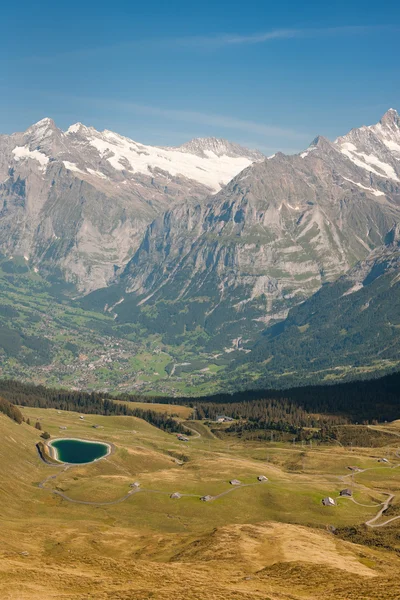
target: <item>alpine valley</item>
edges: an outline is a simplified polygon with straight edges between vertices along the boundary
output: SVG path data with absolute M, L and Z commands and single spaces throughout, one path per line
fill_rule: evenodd
M 333 142 L 318 136 L 303 153 L 268 157 L 224 140 L 212 138 L 196 139 L 175 149 L 146 146 L 111 132 L 75 124 L 63 133 L 49 118 L 41 121 L 24 132 L 0 137 L 0 345 L 1 375 L 41 383 L 91 389 L 185 394 L 271 385 L 278 387 L 367 376 L 398 370 L 400 360 L 400 116 L 390 108 L 378 124 L 355 129 Z

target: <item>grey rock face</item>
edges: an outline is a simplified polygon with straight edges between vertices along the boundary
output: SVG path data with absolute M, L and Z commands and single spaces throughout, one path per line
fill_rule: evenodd
M 378 125 L 354 130 L 334 143 L 318 137 L 305 152 L 290 157 L 279 153 L 272 158 L 254 164 L 241 172 L 224 188 L 206 202 L 180 204 L 156 219 L 148 228 L 142 243 L 120 279 L 125 291 L 137 294 L 142 306 L 166 297 L 170 301 L 192 301 L 198 298 L 208 298 L 203 307 L 208 315 L 227 305 L 235 311 L 228 319 L 236 321 L 237 334 L 244 334 L 250 322 L 258 321 L 260 325 L 284 318 L 289 308 L 310 296 L 326 282 L 333 281 L 370 253 L 372 249 L 383 244 L 388 233 L 400 220 L 400 162 L 396 147 L 400 140 L 399 118 L 395 111 L 389 111 Z M 219 326 L 224 327 L 222 313 Z
M 106 286 L 133 255 L 140 243 L 147 225 L 158 215 L 180 201 L 197 201 L 218 190 L 241 170 L 263 156 L 220 140 L 195 140 L 185 148 L 165 149 L 142 145 L 109 131 L 100 132 L 80 124 L 73 125 L 65 133 L 57 128 L 51 119 L 44 119 L 23 133 L 0 137 L 0 247 L 0 251 L 8 255 L 24 255 L 34 267 L 44 272 L 58 270 L 67 280 L 75 283 L 82 293 Z
M 213 138 L 196 138 L 184 144 L 177 148 L 168 148 L 170 149 L 183 151 L 200 156 L 206 157 L 208 153 L 212 153 L 218 156 L 227 156 L 233 158 L 242 157 L 246 157 L 253 161 L 265 160 L 265 156 L 257 150 L 250 150 L 237 144 L 226 141 L 225 139 Z
M 397 224 L 387 235 L 385 239 L 385 244 L 376 248 L 363 260 L 358 263 L 347 273 L 341 278 L 340 282 L 345 283 L 349 286 L 345 294 L 346 296 L 354 293 L 373 282 L 378 277 L 385 275 L 394 280 L 398 281 L 400 273 L 400 224 Z
M 354 377 L 356 373 L 362 376 L 374 372 L 389 372 L 398 367 L 400 347 L 400 244 L 399 229 L 397 225 L 389 232 L 385 244 L 374 249 L 343 276 L 322 288 L 303 303 L 293 308 L 284 321 L 263 331 L 252 345 L 250 354 L 238 358 L 237 366 L 241 367 L 251 361 L 251 373 L 257 372 L 260 377 L 256 385 L 263 386 L 268 381 L 279 381 L 282 374 L 286 385 L 304 384 L 308 377 L 313 381 L 340 380 Z

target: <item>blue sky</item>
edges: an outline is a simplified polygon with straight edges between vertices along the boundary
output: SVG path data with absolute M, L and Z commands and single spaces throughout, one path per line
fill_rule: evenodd
M 211 135 L 225 138 L 272 153 L 277 150 L 292 152 L 304 148 L 318 133 L 333 139 L 353 127 L 376 122 L 389 107 L 400 108 L 400 3 L 382 0 L 371 9 L 366 1 L 304 2 L 270 2 L 266 0 L 196 2 L 179 0 L 143 2 L 72 0 L 66 3 L 44 0 L 2 6 L 2 34 L 0 40 L 0 132 L 7 133 L 23 130 L 45 116 L 51 116 L 62 129 L 77 121 L 102 129 L 111 129 L 145 143 L 176 146 L 191 138 Z

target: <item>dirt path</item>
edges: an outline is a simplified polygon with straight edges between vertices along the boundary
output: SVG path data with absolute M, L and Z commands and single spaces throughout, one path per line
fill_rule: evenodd
M 377 514 L 377 515 L 365 523 L 365 525 L 366 525 L 373 528 L 382 527 L 386 525 L 390 522 L 400 517 L 395 517 L 391 519 L 390 520 L 380 524 L 376 524 L 376 522 L 383 514 L 388 508 L 392 500 L 394 499 L 395 495 L 393 494 L 388 494 L 388 498 L 382 505 L 382 507 Z
M 96 501 L 87 501 L 75 499 L 70 497 L 65 493 L 58 490 L 47 490 L 56 495 L 69 502 L 77 504 L 96 506 L 109 506 L 121 503 L 128 499 L 136 493 L 146 493 L 167 495 L 171 496 L 174 492 L 142 488 L 138 487 L 131 490 L 123 496 L 115 500 L 102 502 Z M 338 499 L 349 500 L 360 506 L 370 508 L 381 506 L 381 508 L 376 515 L 365 523 L 366 526 L 373 528 L 383 527 L 396 520 L 400 519 L 400 515 L 393 517 L 382 523 L 376 523 L 387 509 L 395 497 L 393 493 L 385 492 L 389 497 L 382 503 L 374 505 L 368 505 L 360 503 L 352 497 L 343 497 L 339 496 Z M 219 494 L 210 497 L 209 501 L 214 501 L 231 493 L 238 489 L 256 486 L 266 482 L 255 482 L 248 484 L 242 484 L 235 486 Z M 41 489 L 45 489 L 46 483 L 57 478 L 57 476 L 72 467 L 68 464 L 63 470 L 58 473 L 47 477 L 37 485 Z M 203 498 L 203 495 L 183 493 L 179 495 L 182 497 Z M 357 473 L 362 473 L 370 470 L 374 470 L 374 467 L 361 470 Z M 393 467 L 386 467 L 389 469 L 400 467 L 400 464 Z M 353 474 L 343 476 L 346 477 L 352 476 Z
M 393 435 L 397 437 L 400 437 L 400 433 L 395 431 L 392 430 L 394 429 L 387 428 L 380 426 L 373 426 L 369 425 L 366 427 L 372 430 L 382 431 L 385 433 L 387 433 Z
M 147 493 L 168 495 L 170 496 L 175 492 L 170 492 L 159 490 L 148 489 L 139 487 L 132 489 L 125 495 L 115 500 L 103 502 L 95 501 L 88 501 L 73 499 L 63 492 L 58 490 L 47 490 L 67 501 L 77 504 L 96 506 L 109 506 L 121 503 L 128 499 L 136 493 Z M 395 494 L 388 492 L 384 492 L 388 497 L 384 502 L 373 505 L 368 505 L 360 503 L 352 497 L 346 497 L 340 496 L 336 499 L 350 500 L 359 506 L 368 508 L 381 507 L 377 514 L 372 518 L 365 522 L 366 526 L 373 528 L 383 527 L 399 519 L 400 515 L 391 518 L 381 523 L 376 523 L 388 508 L 395 497 Z M 234 486 L 219 494 L 210 497 L 209 501 L 214 501 L 229 494 L 238 489 L 259 485 L 265 482 L 255 482 L 248 484 L 242 484 Z M 400 467 L 400 464 L 384 467 L 372 467 L 365 469 L 361 469 L 356 472 L 344 475 L 338 478 L 342 481 L 349 477 L 353 478 L 358 474 L 377 469 L 378 468 L 396 469 Z M 47 477 L 42 481 L 37 484 L 40 489 L 48 489 L 44 487 L 49 481 L 54 480 L 62 473 L 71 468 L 72 465 L 65 465 L 64 468 L 57 473 Z M 204 495 L 181 493 L 180 497 L 187 497 L 202 498 Z M 199 432 L 187 427 L 198 438 L 202 437 Z M 396 451 L 395 455 L 400 458 L 400 451 Z M 395 433 L 400 438 L 400 434 Z M 57 467 L 62 465 L 53 465 Z
M 200 432 L 197 431 L 191 428 L 186 425 L 183 426 L 194 434 L 193 439 L 201 438 L 202 437 L 200 433 Z
M 195 434 L 193 438 L 193 439 L 202 438 L 202 434 L 198 431 L 192 428 L 185 423 L 189 422 L 186 420 L 187 421 L 182 421 L 183 426 L 190 431 Z M 207 431 L 210 437 L 208 438 L 203 438 L 206 439 L 218 439 L 207 426 L 202 424 L 202 425 Z
M 99 506 L 108 506 L 118 504 L 126 500 L 136 493 L 149 493 L 166 495 L 171 496 L 174 492 L 142 488 L 138 487 L 131 490 L 123 496 L 115 500 L 103 502 L 95 501 L 85 501 L 71 498 L 68 495 L 61 491 L 52 489 L 47 491 L 60 497 L 69 502 L 86 505 Z M 229 489 L 216 495 L 211 497 L 210 501 L 216 500 L 238 489 L 259 485 L 265 482 L 256 482 L 249 484 L 244 484 L 233 486 Z M 43 481 L 39 482 L 38 487 L 41 489 L 48 489 L 44 487 L 48 481 L 56 479 L 61 473 L 70 468 L 68 465 L 64 470 L 56 474 L 46 477 Z M 181 497 L 201 498 L 205 495 L 180 493 Z
M 373 528 L 383 527 L 396 520 L 400 519 L 400 515 L 393 517 L 382 523 L 377 524 L 376 521 L 380 519 L 391 503 L 395 497 L 395 494 L 388 492 L 382 492 L 388 496 L 388 499 L 382 503 L 374 505 L 368 505 L 362 504 L 358 502 L 352 497 L 348 497 L 348 498 L 340 496 L 339 499 L 347 499 L 352 501 L 359 506 L 371 508 L 375 506 L 380 506 L 381 508 L 375 516 L 369 520 L 365 522 L 366 526 Z M 391 470 L 399 468 L 400 464 L 384 467 L 372 467 L 364 469 L 361 469 L 356 472 L 346 475 L 341 478 L 343 480 L 346 478 L 355 476 L 358 474 L 373 470 L 386 468 Z M 399 450 L 394 454 L 400 458 Z M 395 435 L 400 437 L 400 434 L 396 433 Z
M 396 516 L 382 523 L 373 525 L 373 524 L 369 523 L 371 522 L 365 523 L 369 526 L 375 528 L 383 527 L 394 521 L 398 519 L 400 519 L 400 515 L 398 516 Z
M 47 490 L 67 501 L 77 504 L 96 506 L 109 506 L 118 504 L 123 502 L 135 494 L 140 493 L 149 493 L 166 495 L 171 496 L 174 492 L 141 488 L 135 488 L 116 500 L 103 502 L 95 501 L 85 501 L 71 498 L 66 494 L 58 490 Z M 352 497 L 339 497 L 339 499 L 346 499 L 351 501 L 360 506 L 369 508 L 381 506 L 377 514 L 365 523 L 368 527 L 374 528 L 383 527 L 396 520 L 400 519 L 400 515 L 393 517 L 382 523 L 375 523 L 382 517 L 383 513 L 387 510 L 395 495 L 387 492 L 388 497 L 386 501 L 380 504 L 372 505 L 367 505 L 359 503 Z M 235 486 L 210 498 L 209 501 L 214 501 L 231 493 L 239 489 L 251 487 L 263 484 L 265 482 L 256 482 L 249 484 L 243 484 Z M 45 486 L 48 481 L 56 479 L 60 473 L 48 476 L 37 485 L 41 489 L 46 489 Z M 202 495 L 194 494 L 187 494 L 183 493 L 179 495 L 183 497 L 202 498 Z M 67 466 L 62 472 L 66 471 L 71 466 Z M 361 472 L 373 469 L 366 469 Z
M 87 505 L 97 506 L 101 506 L 114 505 L 122 502 L 126 500 L 131 496 L 139 491 L 141 491 L 137 489 L 132 489 L 134 490 L 129 491 L 126 495 L 120 498 L 113 501 L 104 502 L 86 501 L 79 500 L 71 498 L 64 493 L 60 491 L 56 490 L 51 490 L 51 494 L 52 493 L 59 496 L 65 500 L 73 503 Z
M 265 482 L 254 482 L 256 483 L 247 484 L 243 484 L 235 486 L 217 495 L 212 497 L 211 499 L 212 501 L 220 498 L 224 496 L 229 494 L 237 489 L 255 486 L 256 486 L 261 484 Z

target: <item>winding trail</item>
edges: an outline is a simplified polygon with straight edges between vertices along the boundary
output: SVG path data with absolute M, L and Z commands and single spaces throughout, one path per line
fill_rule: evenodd
M 191 428 L 186 425 L 183 426 L 194 434 L 193 439 L 201 438 L 202 437 L 200 433 L 200 432 L 197 431 Z
M 257 486 L 267 482 L 254 482 L 256 483 L 247 484 L 243 484 L 235 486 L 219 494 L 212 497 L 210 501 L 212 501 L 220 498 L 224 496 L 229 494 L 237 489 L 255 486 Z
M 203 437 L 201 433 L 198 431 L 194 429 L 193 429 L 186 424 L 187 422 L 188 421 L 183 421 L 182 423 L 184 427 L 196 435 L 193 436 L 193 440 L 194 439 L 202 438 Z M 208 433 L 210 437 L 206 439 L 218 439 L 212 431 L 207 427 Z
M 102 502 L 98 501 L 87 501 L 75 499 L 70 497 L 62 491 L 52 489 L 48 491 L 71 503 L 93 506 L 112 506 L 124 502 L 132 496 L 138 493 L 151 493 L 171 496 L 173 492 L 143 488 L 138 487 L 131 490 L 123 496 L 115 500 Z M 361 504 L 352 497 L 347 497 L 339 496 L 338 499 L 343 500 L 348 500 L 360 506 L 368 508 L 381 507 L 377 514 L 372 518 L 364 523 L 365 525 L 372 528 L 378 528 L 383 527 L 394 521 L 400 519 L 400 515 L 393 517 L 382 523 L 376 523 L 388 508 L 395 497 L 393 493 L 385 492 L 389 497 L 382 503 L 371 505 Z M 248 484 L 244 484 L 233 486 L 227 490 L 209 498 L 209 502 L 217 500 L 239 489 L 262 485 L 267 482 L 256 482 Z M 71 468 L 71 465 L 66 465 L 60 472 L 47 477 L 37 484 L 40 489 L 44 489 L 47 482 L 54 480 L 62 473 Z M 180 497 L 189 497 L 201 499 L 204 495 L 180 493 Z M 375 469 L 373 468 L 357 471 L 360 473 Z M 400 467 L 400 464 L 393 467 L 387 467 L 391 469 Z
M 97 506 L 101 506 L 112 505 L 120 503 L 124 501 L 139 490 L 134 489 L 129 491 L 126 495 L 114 501 L 102 502 L 85 501 L 74 499 L 68 496 L 62 492 L 57 490 L 51 490 L 51 493 L 57 495 L 67 501 L 78 504 Z
M 383 514 L 388 508 L 392 500 L 394 499 L 395 495 L 393 494 L 388 494 L 388 498 L 382 505 L 382 507 L 377 514 L 377 515 L 364 524 L 368 526 L 374 528 L 382 527 L 395 520 L 399 518 L 400 518 L 400 516 L 397 516 L 392 518 L 387 521 L 383 522 L 385 523 L 376 524 L 376 522 Z
M 143 488 L 138 487 L 131 490 L 123 496 L 115 500 L 102 502 L 96 501 L 86 501 L 75 499 L 70 497 L 62 491 L 52 489 L 48 491 L 55 495 L 56 495 L 69 502 L 86 505 L 97 506 L 106 506 L 115 505 L 123 502 L 135 494 L 143 492 L 149 493 L 166 495 L 171 496 L 173 492 Z M 238 489 L 260 485 L 265 482 L 256 482 L 249 484 L 242 484 L 231 488 L 214 496 L 211 496 L 209 501 L 214 501 Z M 69 464 L 68 466 L 58 473 L 47 477 L 37 485 L 41 489 L 48 489 L 44 487 L 48 481 L 56 479 L 58 475 L 70 468 Z M 203 495 L 195 494 L 190 494 L 180 493 L 181 497 L 203 498 Z
M 388 496 L 387 500 L 381 503 L 373 505 L 367 505 L 359 503 L 352 497 L 339 496 L 339 499 L 344 500 L 346 499 L 351 501 L 360 506 L 371 508 L 380 506 L 381 508 L 375 516 L 364 523 L 367 526 L 373 528 L 378 528 L 383 527 L 394 521 L 400 519 L 400 515 L 391 518 L 381 523 L 376 523 L 388 508 L 395 497 L 395 494 L 388 492 L 382 492 Z M 388 469 L 392 470 L 400 467 L 400 463 L 395 465 L 384 467 L 372 467 L 364 469 L 360 469 L 354 472 L 341 477 L 342 481 L 349 477 L 354 478 L 355 475 L 370 471 L 378 469 Z M 396 457 L 400 458 L 400 449 L 395 452 Z M 398 437 L 400 437 L 400 433 L 393 433 Z M 375 429 L 386 430 L 383 428 L 377 428 Z M 371 429 L 371 425 L 367 427 Z
M 55 465 L 47 462 L 41 457 L 48 466 L 57 467 L 63 467 L 58 473 L 48 476 L 37 485 L 41 489 L 45 489 L 55 495 L 71 503 L 94 506 L 110 506 L 118 504 L 125 501 L 135 494 L 140 493 L 146 493 L 167 495 L 172 496 L 173 492 L 136 487 L 123 496 L 115 500 L 102 502 L 96 501 L 87 501 L 75 499 L 70 497 L 62 491 L 51 489 L 45 487 L 48 482 L 55 479 L 62 473 L 69 469 L 74 465 Z M 392 492 L 382 492 L 388 496 L 384 502 L 372 505 L 363 504 L 354 499 L 354 497 L 339 496 L 336 500 L 349 500 L 359 506 L 369 508 L 380 507 L 378 513 L 364 524 L 371 528 L 380 528 L 400 519 L 400 515 L 391 518 L 381 523 L 377 523 L 394 500 L 395 496 Z M 210 497 L 208 501 L 214 501 L 231 493 L 239 489 L 261 485 L 266 482 L 260 481 L 252 483 L 233 486 L 225 491 Z M 400 463 L 395 465 L 384 467 L 372 467 L 360 470 L 338 477 L 342 481 L 350 477 L 353 478 L 358 474 L 378 469 L 396 469 L 400 467 Z M 180 493 L 180 497 L 202 498 L 204 495 Z M 186 427 L 194 433 L 196 438 L 202 437 L 200 432 Z M 397 450 L 394 455 L 400 459 L 400 450 Z M 400 433 L 395 433 L 396 436 L 400 437 Z

